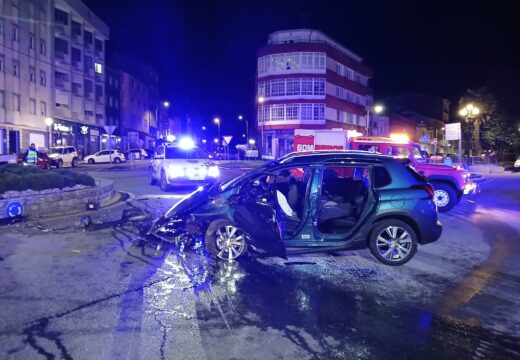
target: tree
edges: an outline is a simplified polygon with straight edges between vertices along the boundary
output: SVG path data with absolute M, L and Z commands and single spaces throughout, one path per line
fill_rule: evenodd
M 482 128 L 482 138 L 485 144 L 490 148 L 496 152 L 497 159 L 501 160 L 504 152 L 507 149 L 520 145 L 520 138 L 516 124 L 515 118 L 502 109 L 497 107 L 494 112 L 494 116 L 488 118 Z
M 460 99 L 459 103 L 461 107 L 468 103 L 472 103 L 480 108 L 480 115 L 473 119 L 473 137 L 475 140 L 475 153 L 478 155 L 481 151 L 480 140 L 481 142 L 481 126 L 489 121 L 493 121 L 497 116 L 498 103 L 494 94 L 485 87 L 479 87 L 477 90 L 467 89 L 466 94 Z

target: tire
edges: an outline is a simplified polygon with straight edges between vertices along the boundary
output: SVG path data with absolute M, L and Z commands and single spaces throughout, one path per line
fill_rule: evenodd
M 71 165 L 74 169 L 75 168 L 78 166 L 78 162 L 77 158 L 73 158 L 72 163 L 71 161 Z
M 115 157 L 113 162 L 117 164 L 119 164 L 121 161 L 122 160 L 118 157 Z
M 91 159 L 88 160 L 88 164 L 92 165 L 95 164 L 95 160 L 91 158 Z
M 58 168 L 62 168 L 64 163 L 63 162 L 62 158 L 61 160 L 60 158 L 57 162 L 57 163 L 56 167 Z
M 394 219 L 388 219 L 375 224 L 370 234 L 369 241 L 369 247 L 371 252 L 376 259 L 385 265 L 398 266 L 404 264 L 413 258 L 417 249 L 417 236 L 414 230 L 406 223 L 400 220 Z
M 160 182 L 160 186 L 162 191 L 167 192 L 169 190 L 169 186 L 166 180 L 166 177 L 164 171 L 161 172 Z
M 226 219 L 220 219 L 211 223 L 206 232 L 205 239 L 205 246 L 208 252 L 217 258 L 223 260 L 235 260 L 246 255 L 248 247 L 245 234 L 233 221 Z
M 149 184 L 153 186 L 157 185 L 157 181 L 153 176 L 153 172 L 150 168 L 149 173 Z
M 439 212 L 446 212 L 452 209 L 457 203 L 457 195 L 453 187 L 448 184 L 442 183 L 432 183 L 434 191 L 434 201 L 438 208 Z

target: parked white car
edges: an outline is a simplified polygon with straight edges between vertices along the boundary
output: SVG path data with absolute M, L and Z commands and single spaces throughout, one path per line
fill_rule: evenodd
M 89 164 L 102 163 L 109 163 L 111 157 L 112 162 L 117 164 L 126 161 L 125 155 L 121 152 L 117 150 L 103 150 L 87 156 L 84 159 L 85 162 Z
M 65 165 L 69 165 L 73 167 L 77 167 L 78 163 L 78 154 L 74 146 L 60 146 L 58 147 L 51 147 L 50 151 L 48 155 L 51 160 L 51 165 L 60 168 Z
M 155 185 L 159 183 L 162 190 L 166 192 L 171 185 L 180 185 L 203 184 L 212 183 L 217 181 L 219 176 L 219 168 L 209 159 L 207 154 L 201 149 L 190 144 L 183 146 L 166 144 L 157 148 L 153 159 L 150 164 L 149 173 L 149 180 L 151 185 Z
M 520 170 L 520 157 L 518 157 L 514 164 L 513 171 L 515 172 L 519 172 Z
M 16 164 L 17 162 L 17 155 L 15 154 L 0 154 L 0 165 L 7 164 Z

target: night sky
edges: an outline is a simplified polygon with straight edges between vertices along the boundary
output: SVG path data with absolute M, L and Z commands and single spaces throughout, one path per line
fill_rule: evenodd
M 188 108 L 201 121 L 210 121 L 216 114 L 222 118 L 224 132 L 228 132 L 237 126 L 236 115 L 240 113 L 253 120 L 254 109 L 256 50 L 266 44 L 269 33 L 278 30 L 297 28 L 312 28 L 320 30 L 363 57 L 365 63 L 374 70 L 375 76 L 371 83 L 376 101 L 403 91 L 410 91 L 445 97 L 455 103 L 467 88 L 488 86 L 506 108 L 520 115 L 520 78 L 520 7 L 513 1 L 449 1 L 408 1 L 301 1 L 292 0 L 264 1 L 82 0 L 109 25 L 111 33 L 110 49 L 131 54 L 155 67 L 160 75 L 162 96 L 179 109 Z

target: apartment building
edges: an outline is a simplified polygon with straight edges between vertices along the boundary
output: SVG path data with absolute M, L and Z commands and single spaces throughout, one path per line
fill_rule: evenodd
M 0 153 L 9 153 L 20 152 L 33 141 L 38 147 L 47 147 L 57 145 L 75 145 L 82 156 L 100 149 L 101 137 L 105 123 L 105 97 L 104 93 L 105 71 L 105 43 L 109 36 L 109 28 L 79 0 L 0 0 L 0 52 Z M 46 126 L 45 118 L 50 118 L 54 121 L 50 127 Z
M 363 64 L 361 57 L 321 32 L 309 29 L 282 30 L 270 34 L 267 46 L 258 50 L 257 79 L 257 127 L 259 132 L 264 155 L 279 157 L 293 150 L 294 136 L 295 129 L 324 129 L 339 128 L 366 133 L 367 110 L 372 104 L 372 92 L 368 84 L 373 71 Z

